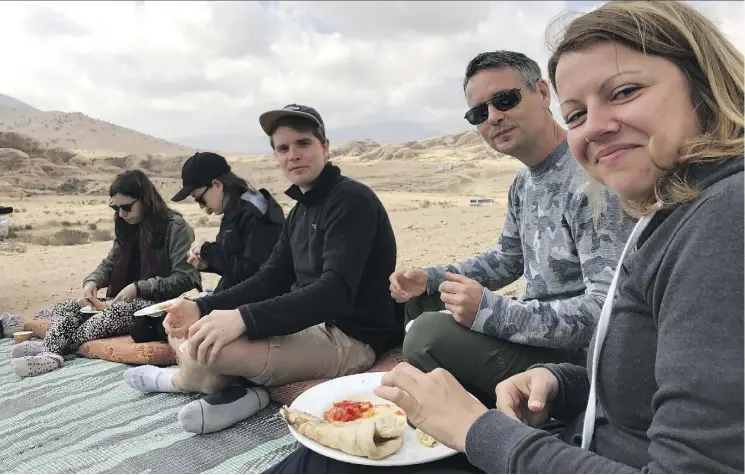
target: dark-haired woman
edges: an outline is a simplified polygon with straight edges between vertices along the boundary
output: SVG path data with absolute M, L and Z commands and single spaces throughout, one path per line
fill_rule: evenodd
M 53 309 L 50 325 L 42 342 L 30 341 L 14 346 L 12 366 L 20 377 L 34 376 L 54 370 L 62 365 L 63 355 L 73 352 L 85 342 L 129 333 L 132 329 L 135 311 L 155 303 L 174 298 L 194 288 L 202 289 L 200 273 L 187 262 L 187 253 L 194 239 L 194 231 L 178 212 L 169 208 L 146 175 L 138 170 L 129 170 L 118 175 L 110 187 L 110 206 L 115 212 L 115 240 L 108 255 L 91 274 L 85 278 L 79 298 L 60 302 Z M 95 308 L 108 307 L 103 312 L 93 315 L 81 312 L 81 308 L 89 304 Z M 111 300 L 107 307 L 96 298 L 98 290 L 107 286 L 106 296 Z
M 190 195 L 209 214 L 223 215 L 219 232 L 214 242 L 198 241 L 193 244 L 189 252 L 189 263 L 201 271 L 215 273 L 222 276 L 215 290 L 217 292 L 231 287 L 251 277 L 269 257 L 279 237 L 285 218 L 282 208 L 266 189 L 257 190 L 233 172 L 224 157 L 210 152 L 200 152 L 189 158 L 182 168 L 183 188 L 173 197 L 173 201 L 181 201 Z

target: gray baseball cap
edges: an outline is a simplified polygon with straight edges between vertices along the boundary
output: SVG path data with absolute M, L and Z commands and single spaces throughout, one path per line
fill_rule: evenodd
M 275 125 L 279 119 L 290 116 L 306 118 L 318 125 L 325 137 L 325 125 L 319 113 L 314 108 L 302 105 L 294 104 L 290 104 L 281 109 L 264 112 L 259 118 L 260 125 L 266 134 L 270 136 L 273 133 Z

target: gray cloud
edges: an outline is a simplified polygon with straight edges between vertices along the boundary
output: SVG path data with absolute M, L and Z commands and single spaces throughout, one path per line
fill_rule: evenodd
M 298 101 L 320 109 L 336 144 L 358 134 L 383 142 L 426 138 L 434 134 L 466 130 L 470 127 L 462 118 L 466 108 L 461 83 L 467 61 L 480 52 L 498 49 L 519 50 L 536 60 L 544 71 L 549 54 L 545 44 L 545 29 L 551 19 L 568 7 L 562 2 L 190 2 L 145 2 L 138 6 L 121 2 L 87 8 L 5 2 L 0 3 L 0 41 L 17 46 L 8 52 L 10 62 L 16 66 L 14 74 L 0 76 L 0 91 L 43 109 L 68 107 L 93 116 L 162 137 L 189 137 L 209 143 L 243 144 L 251 150 L 265 150 L 265 140 L 256 120 L 262 111 Z M 723 28 L 738 31 L 732 19 L 743 11 L 741 2 L 708 2 L 705 10 L 723 22 Z M 568 8 L 575 10 L 586 5 L 570 1 Z M 51 37 L 64 39 L 53 43 L 44 39 Z
M 247 56 L 265 56 L 271 54 L 270 48 L 282 26 L 277 16 L 276 7 L 255 1 L 245 1 L 225 2 L 209 2 L 212 16 L 211 23 L 200 28 L 187 29 L 184 33 L 195 38 L 199 42 L 201 47 L 218 56 L 232 58 L 241 58 Z
M 78 37 L 82 37 L 88 34 L 89 30 L 71 19 L 63 12 L 54 9 L 52 5 L 28 4 L 26 10 L 23 24 L 26 29 L 32 34 L 42 38 L 53 38 L 63 36 Z
M 438 1 L 402 1 L 392 2 L 366 1 L 344 2 L 316 2 L 292 1 L 283 3 L 287 9 L 291 8 L 315 22 L 349 37 L 371 39 L 394 38 L 413 35 L 423 35 L 444 36 L 473 30 L 484 17 L 488 16 L 491 2 L 479 1 L 460 1 L 456 2 Z

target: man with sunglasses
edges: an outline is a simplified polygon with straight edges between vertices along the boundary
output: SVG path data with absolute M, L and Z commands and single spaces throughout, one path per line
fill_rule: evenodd
M 494 403 L 496 383 L 541 362 L 571 362 L 584 364 L 584 350 L 590 342 L 621 250 L 633 223 L 622 216 L 617 198 L 605 188 L 598 188 L 598 199 L 590 200 L 589 181 L 568 149 L 565 131 L 550 113 L 550 90 L 536 62 L 520 53 L 505 51 L 480 53 L 467 65 L 464 89 L 469 108 L 465 116 L 495 151 L 515 157 L 526 165 L 517 175 L 509 190 L 507 215 L 499 241 L 495 247 L 476 257 L 451 265 L 397 270 L 390 277 L 391 296 L 406 304 L 408 330 L 404 344 L 404 353 L 409 361 L 424 372 L 440 367 L 448 370 L 481 400 Z M 518 300 L 493 292 L 521 278 L 526 280 L 525 294 Z

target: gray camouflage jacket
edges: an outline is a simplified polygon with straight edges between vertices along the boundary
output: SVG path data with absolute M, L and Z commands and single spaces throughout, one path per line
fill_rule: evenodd
M 520 344 L 552 348 L 577 349 L 587 347 L 593 334 L 623 246 L 635 222 L 622 214 L 617 198 L 609 189 L 602 187 L 600 202 L 590 201 L 588 194 L 589 179 L 572 155 L 565 140 L 537 167 L 520 169 L 509 190 L 508 211 L 499 241 L 495 247 L 482 254 L 456 264 L 425 268 L 429 276 L 427 294 L 435 293 L 445 278 L 445 271 L 464 275 L 481 283 L 485 288 L 472 330 Z M 525 294 L 517 301 L 494 292 L 524 275 L 526 282 Z M 594 215 L 596 205 L 601 207 L 596 230 Z

